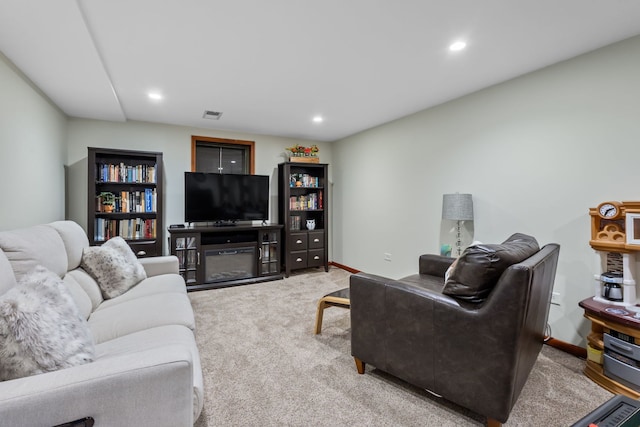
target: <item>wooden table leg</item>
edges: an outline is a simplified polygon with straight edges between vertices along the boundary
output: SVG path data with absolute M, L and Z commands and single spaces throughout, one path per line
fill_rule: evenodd
M 321 332 L 322 323 L 323 319 L 323 314 L 324 310 L 328 305 L 324 298 L 321 298 L 318 303 L 316 317 L 315 330 L 314 334 L 320 334 Z

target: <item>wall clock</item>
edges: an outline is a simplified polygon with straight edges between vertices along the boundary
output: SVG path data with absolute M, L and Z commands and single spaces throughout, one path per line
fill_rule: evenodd
M 635 202 L 604 201 L 594 208 L 590 208 L 589 212 L 591 219 L 591 237 L 590 244 L 594 249 L 599 250 L 608 251 L 612 250 L 617 251 L 628 251 L 625 247 L 626 243 L 625 228 L 625 215 L 628 208 L 627 204 L 630 203 L 634 204 Z
M 599 216 L 604 219 L 618 219 L 621 215 L 621 207 L 619 202 L 603 202 L 597 207 L 597 211 Z

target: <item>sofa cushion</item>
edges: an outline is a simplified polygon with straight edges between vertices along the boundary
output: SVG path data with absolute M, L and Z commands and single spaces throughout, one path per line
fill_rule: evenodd
M 81 318 L 71 295 L 58 275 L 38 265 L 33 271 L 24 275 L 17 285 L 0 297 L 0 335 L 3 339 L 0 343 L 0 380 L 8 380 L 56 370 L 86 363 L 93 360 L 95 349 L 86 320 Z
M 67 270 L 68 262 L 64 244 L 58 233 L 52 228 L 46 225 L 38 225 L 27 228 L 0 232 L 0 248 L 9 259 L 17 281 L 24 275 L 33 270 L 36 266 L 40 265 L 56 273 L 59 277 L 63 277 Z
M 88 322 L 96 343 L 100 343 L 136 332 L 159 326 L 172 325 L 183 325 L 194 331 L 195 327 L 195 319 L 189 298 L 185 293 L 167 292 L 129 300 L 118 304 L 104 307 L 104 303 L 90 315 Z
M 526 259 L 540 250 L 536 238 L 516 232 L 501 244 L 479 244 L 468 247 L 457 260 L 455 266 L 449 274 L 443 290 L 443 294 L 474 302 L 481 302 L 485 300 L 504 271 L 510 266 Z
M 147 277 L 144 269 L 129 246 L 122 237 L 117 236 L 110 239 L 101 246 L 97 246 L 85 248 L 83 253 L 81 265 L 83 269 L 89 273 L 97 282 L 105 299 L 116 297 L 122 294 Z
M 67 272 L 80 266 L 82 256 L 84 248 L 89 247 L 89 241 L 85 232 L 80 225 L 72 221 L 56 221 L 49 224 L 48 225 L 56 230 L 60 236 L 64 244 L 66 251 L 68 261 Z
M 92 311 L 96 309 L 104 300 L 100 288 L 94 278 L 81 268 L 79 268 L 69 271 L 65 277 L 69 276 L 73 278 L 73 280 L 77 282 L 88 296 L 91 302 L 92 306 Z
M 186 287 L 182 276 L 175 274 L 164 274 L 164 275 L 149 277 L 138 284 L 123 294 L 117 297 L 103 301 L 100 305 L 99 309 L 101 309 L 122 303 L 122 302 L 158 294 L 174 292 L 175 293 L 186 294 Z
M 193 401 L 194 421 L 200 416 L 204 401 L 202 369 L 198 349 L 193 332 L 189 329 L 180 325 L 167 325 L 143 330 L 96 345 L 96 359 L 102 360 L 114 358 L 119 361 L 119 356 L 142 353 L 147 350 L 157 348 L 171 350 L 171 346 L 177 345 L 186 347 L 192 355 L 193 371 Z
M 0 250 L 0 295 L 4 294 L 7 291 L 16 285 L 15 277 L 9 261 L 4 253 Z
M 85 320 L 88 319 L 93 309 L 92 301 L 87 293 L 83 288 L 72 275 L 67 274 L 63 279 L 63 281 L 70 293 L 77 307 L 80 314 Z

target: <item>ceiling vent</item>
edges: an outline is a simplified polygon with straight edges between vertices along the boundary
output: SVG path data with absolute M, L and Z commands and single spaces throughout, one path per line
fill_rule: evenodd
M 207 110 L 205 110 L 202 118 L 214 120 L 219 120 L 222 115 L 222 112 Z

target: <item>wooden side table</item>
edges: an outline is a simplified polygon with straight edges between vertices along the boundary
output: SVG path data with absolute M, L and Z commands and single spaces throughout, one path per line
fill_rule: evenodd
M 604 375 L 603 360 L 604 349 L 603 334 L 615 331 L 622 333 L 634 338 L 640 343 L 640 318 L 635 317 L 635 313 L 628 310 L 618 305 L 611 305 L 597 301 L 590 297 L 580 302 L 579 306 L 584 309 L 584 317 L 591 321 L 591 331 L 587 337 L 587 351 L 588 355 L 584 371 L 585 375 L 598 384 L 612 393 L 625 395 L 634 399 L 640 399 L 640 393 L 615 380 Z

